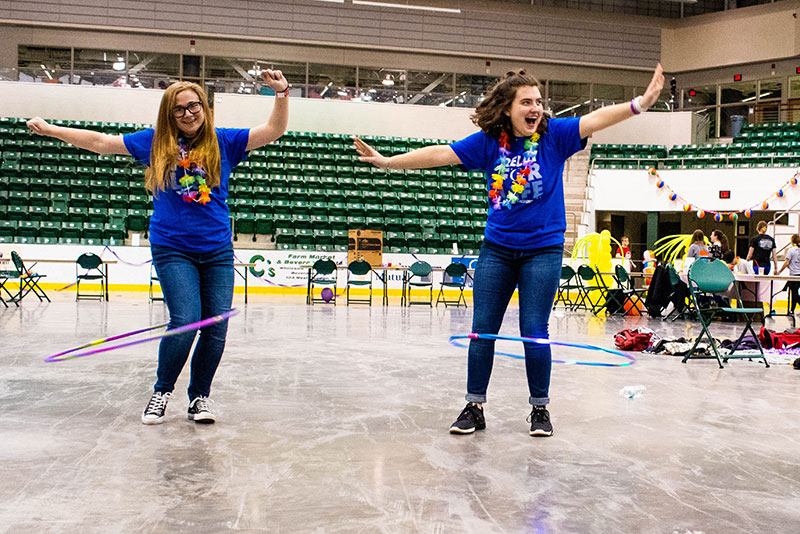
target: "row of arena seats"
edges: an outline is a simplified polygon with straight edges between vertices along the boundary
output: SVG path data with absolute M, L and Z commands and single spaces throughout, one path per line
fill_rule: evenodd
M 228 202 L 235 239 L 246 246 L 246 241 L 275 241 L 277 247 L 322 250 L 346 250 L 348 228 L 383 229 L 386 249 L 391 252 L 449 252 L 454 244 L 466 252 L 478 250 L 485 225 L 487 207 L 485 182 L 481 173 L 467 173 L 455 167 L 436 169 L 386 172 L 358 161 L 349 136 L 308 132 L 289 132 L 275 143 L 254 151 L 231 174 Z M 0 242 L 73 243 L 91 244 L 123 242 L 129 232 L 146 233 L 153 202 L 143 186 L 144 169 L 126 155 L 95 155 L 61 142 L 35 136 L 25 128 L 25 119 L 0 118 L 0 220 L 5 221 L 0 231 Z M 365 140 L 387 155 L 447 141 L 443 140 L 364 136 Z M 91 129 L 112 134 L 125 134 L 148 126 L 143 124 L 66 121 L 52 121 L 59 125 Z
M 662 145 L 602 144 L 592 146 L 590 158 L 595 169 L 645 169 L 653 167 L 660 169 L 698 169 L 793 167 L 800 165 L 800 125 L 793 123 L 776 123 L 751 126 L 732 142 L 723 144 L 685 145 L 676 145 L 669 149 Z

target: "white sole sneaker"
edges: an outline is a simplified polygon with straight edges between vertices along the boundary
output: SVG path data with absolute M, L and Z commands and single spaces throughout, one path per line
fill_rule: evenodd
M 187 419 L 192 420 L 197 423 L 204 424 L 211 424 L 215 423 L 216 419 L 212 413 L 206 412 L 202 412 L 197 414 L 193 414 L 191 413 L 187 414 Z

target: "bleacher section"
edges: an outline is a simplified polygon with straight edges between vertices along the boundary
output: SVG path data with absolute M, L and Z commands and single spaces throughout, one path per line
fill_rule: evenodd
M 800 167 L 800 125 L 793 123 L 771 123 L 756 125 L 747 125 L 731 143 L 696 145 L 675 145 L 668 152 L 665 146 L 639 145 L 593 145 L 591 157 L 594 168 L 601 169 L 645 169 L 653 167 L 660 169 L 698 169 L 743 168 Z
M 448 253 L 456 242 L 461 253 L 475 253 L 480 246 L 487 212 L 486 187 L 482 173 L 466 173 L 453 166 L 434 170 L 384 171 L 359 162 L 348 135 L 290 131 L 275 143 L 251 152 L 247 161 L 241 163 L 231 176 L 228 202 L 235 238 L 243 248 L 264 236 L 278 248 L 326 251 L 346 251 L 348 229 L 383 229 L 385 252 Z M 146 232 L 153 205 L 143 185 L 143 169 L 127 156 L 108 156 L 91 154 L 67 144 L 28 133 L 24 119 L 0 117 L 0 242 L 37 243 L 123 244 L 129 232 Z M 446 141 L 364 136 L 365 140 L 387 155 Z M 114 134 L 137 131 L 147 125 L 72 121 L 53 121 L 60 125 L 87 128 Z

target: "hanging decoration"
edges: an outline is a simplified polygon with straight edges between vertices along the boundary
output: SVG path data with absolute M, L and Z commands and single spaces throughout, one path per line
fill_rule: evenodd
M 772 198 L 776 198 L 780 199 L 786 196 L 785 188 L 796 186 L 800 181 L 800 169 L 780 188 L 761 202 L 746 209 L 727 211 L 719 211 L 703 209 L 693 204 L 675 192 L 659 175 L 655 168 L 650 168 L 647 173 L 655 179 L 655 186 L 659 189 L 667 190 L 669 199 L 674 202 L 679 202 L 683 204 L 683 210 L 687 212 L 695 210 L 697 217 L 702 219 L 707 213 L 713 214 L 714 221 L 719 222 L 726 218 L 732 221 L 736 222 L 741 214 L 746 218 L 751 218 L 753 209 L 769 210 L 769 202 Z

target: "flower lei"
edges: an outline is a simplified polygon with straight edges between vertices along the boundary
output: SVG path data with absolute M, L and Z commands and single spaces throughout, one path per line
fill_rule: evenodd
M 197 202 L 203 205 L 207 204 L 210 200 L 211 189 L 206 185 L 205 178 L 206 174 L 200 162 L 192 159 L 189 154 L 189 146 L 183 138 L 179 138 L 179 157 L 178 166 L 184 169 L 184 176 L 179 179 L 181 187 L 180 193 L 185 202 Z M 191 186 L 196 182 L 198 183 L 198 191 L 192 190 Z
M 511 161 L 510 156 L 511 147 L 508 134 L 503 130 L 499 138 L 498 158 L 492 176 L 493 181 L 489 193 L 489 200 L 495 210 L 499 210 L 504 207 L 510 209 L 512 204 L 518 202 L 525 186 L 528 182 L 527 178 L 531 172 L 531 168 L 536 161 L 538 146 L 539 134 L 535 133 L 524 142 L 523 163 L 524 167 L 519 170 L 516 177 L 509 176 L 509 172 L 507 168 Z M 505 189 L 504 185 L 507 178 L 511 178 L 510 190 Z

